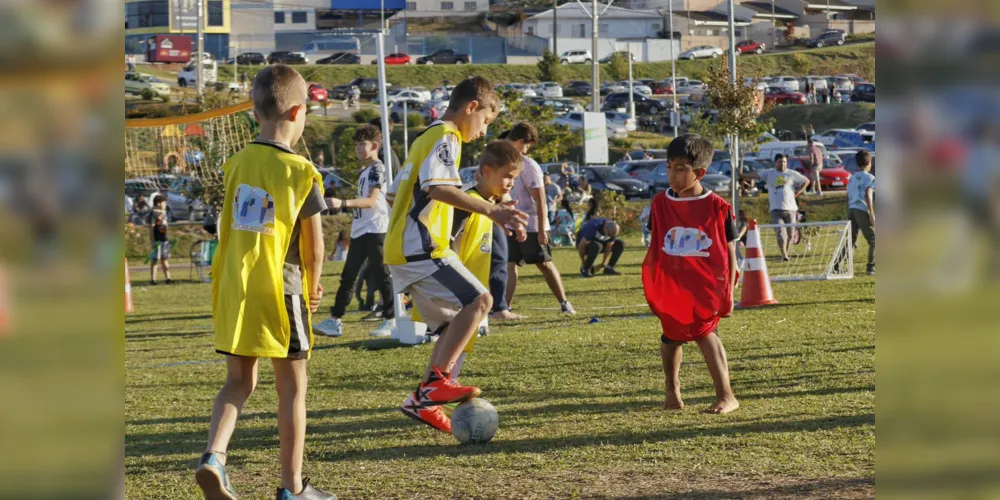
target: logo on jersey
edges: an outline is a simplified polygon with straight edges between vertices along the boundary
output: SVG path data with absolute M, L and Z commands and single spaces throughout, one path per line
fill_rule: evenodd
M 481 253 L 491 253 L 492 249 L 491 238 L 492 234 L 484 234 L 482 238 L 481 243 L 479 249 Z
M 690 257 L 709 257 L 708 249 L 712 246 L 713 242 L 706 233 L 696 228 L 674 227 L 667 231 L 664 240 L 664 245 L 662 249 L 667 255 Z
M 438 159 L 445 165 L 450 167 L 455 165 L 455 157 L 453 152 L 451 143 L 447 142 L 443 142 L 437 147 L 436 154 Z
M 236 230 L 245 231 L 268 235 L 274 235 L 274 201 L 270 194 L 263 189 L 250 186 L 242 183 L 237 189 L 234 197 L 232 229 Z

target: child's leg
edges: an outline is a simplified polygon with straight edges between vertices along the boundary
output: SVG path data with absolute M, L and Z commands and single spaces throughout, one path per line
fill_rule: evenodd
M 435 347 L 431 362 L 432 366 L 444 373 L 449 373 L 457 361 L 467 343 L 477 331 L 478 327 L 489 312 L 492 305 L 492 298 L 488 292 L 481 295 L 469 304 L 463 307 L 442 335 Z M 425 382 L 429 377 L 425 377 Z
M 364 243 L 358 241 L 367 235 L 353 239 L 348 251 L 344 266 L 342 271 L 340 284 L 337 291 L 334 304 L 331 309 L 331 316 L 338 319 L 343 317 L 350 302 L 352 291 L 367 257 Z M 368 265 L 375 265 L 373 262 Z
M 275 378 L 275 384 L 279 400 L 278 417 L 280 448 L 281 478 L 281 487 L 293 492 L 300 492 L 302 488 L 302 470 L 304 443 L 306 426 L 306 396 L 307 388 L 306 359 L 273 359 Z
M 163 272 L 165 280 L 171 280 L 168 259 L 164 258 L 160 260 L 160 262 L 161 268 Z
M 538 269 L 540 270 L 549 288 L 557 299 L 560 304 L 568 300 L 564 288 L 558 268 L 555 265 L 553 261 L 544 262 L 537 265 Z
M 227 375 L 225 383 L 214 402 L 210 426 L 207 451 L 220 453 L 220 461 L 225 465 L 225 454 L 231 437 L 235 429 L 236 422 L 244 404 L 254 391 L 257 381 L 257 358 L 238 356 L 226 356 L 227 366 Z
M 716 333 L 712 333 L 696 341 L 704 356 L 714 385 L 717 399 L 715 403 L 705 410 L 705 413 L 720 414 L 731 412 L 738 408 L 739 404 L 733 393 L 730 383 L 728 365 L 725 349 Z
M 505 300 L 509 308 L 511 308 L 514 294 L 516 290 L 519 277 L 518 270 L 518 266 L 512 262 L 508 262 L 507 267 L 507 284 L 505 294 Z
M 665 377 L 665 393 L 666 397 L 664 407 L 667 410 L 678 410 L 683 409 L 684 405 L 680 393 L 679 370 L 682 360 L 682 353 L 683 343 L 670 341 L 664 342 L 661 337 L 660 353 Z
M 151 281 L 151 282 L 155 283 L 156 281 L 157 275 L 157 271 L 156 271 L 158 263 L 157 261 L 152 261 L 150 265 Z

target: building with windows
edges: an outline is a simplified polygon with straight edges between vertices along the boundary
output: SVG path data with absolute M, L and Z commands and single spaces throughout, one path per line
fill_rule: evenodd
M 524 20 L 522 24 L 523 33 L 548 39 L 554 34 L 561 38 L 592 38 L 592 19 L 589 12 L 590 2 L 586 3 L 586 8 L 578 2 L 561 4 L 553 20 L 553 8 Z M 663 26 L 663 16 L 655 10 L 635 10 L 618 7 L 613 5 L 605 10 L 605 4 L 599 4 L 599 9 L 604 12 L 599 17 L 599 38 L 632 39 L 658 38 Z
M 162 34 L 188 34 L 196 38 L 198 13 L 198 0 L 125 0 L 125 49 L 127 53 L 145 53 L 145 41 L 153 35 Z M 205 51 L 220 59 L 228 58 L 230 45 L 231 19 L 231 0 L 202 0 L 204 21 L 204 43 Z
M 437 16 L 454 16 L 477 15 L 489 11 L 489 0 L 406 0 L 406 14 L 409 16 L 424 17 Z

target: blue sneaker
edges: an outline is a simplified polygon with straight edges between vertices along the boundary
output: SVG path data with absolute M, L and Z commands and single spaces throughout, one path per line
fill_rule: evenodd
M 303 489 L 297 496 L 285 488 L 277 488 L 275 500 L 336 500 L 336 495 L 319 490 L 309 484 L 309 479 L 303 479 Z
M 229 479 L 224 466 L 219 460 L 216 453 L 208 452 L 203 455 L 195 473 L 195 478 L 198 485 L 202 491 L 206 500 L 237 500 L 238 498 L 230 483 Z

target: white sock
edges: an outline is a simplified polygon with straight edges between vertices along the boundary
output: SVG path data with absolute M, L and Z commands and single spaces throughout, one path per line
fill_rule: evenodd
M 457 383 L 460 372 L 463 365 L 466 353 L 461 353 L 454 366 L 450 374 L 450 378 L 452 381 Z

